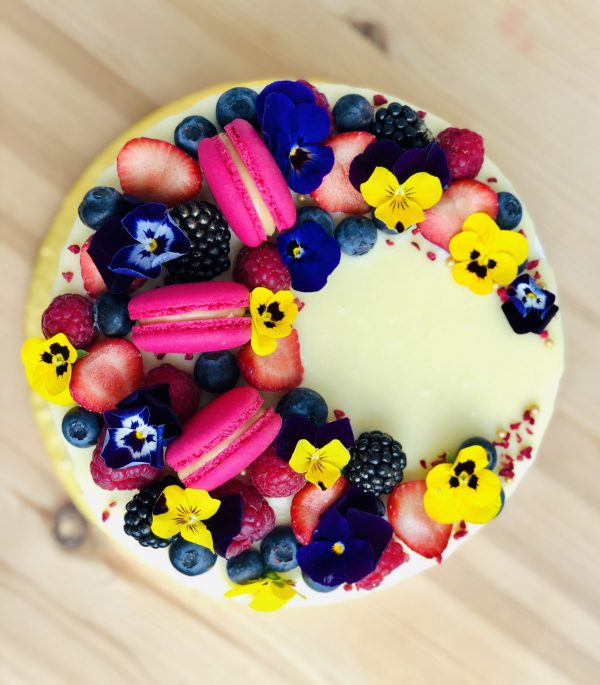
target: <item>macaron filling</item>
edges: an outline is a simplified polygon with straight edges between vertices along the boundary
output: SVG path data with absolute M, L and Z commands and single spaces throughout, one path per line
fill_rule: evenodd
M 235 309 L 207 310 L 198 310 L 185 312 L 177 314 L 165 315 L 161 315 L 150 317 L 142 318 L 138 320 L 138 325 L 150 325 L 154 324 L 191 321 L 198 321 L 210 319 L 224 319 L 240 317 L 244 316 L 245 312 L 245 308 L 237 308 Z

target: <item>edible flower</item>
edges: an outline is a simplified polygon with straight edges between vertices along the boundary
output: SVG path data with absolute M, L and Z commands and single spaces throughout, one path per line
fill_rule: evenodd
M 252 598 L 250 602 L 249 607 L 257 611 L 266 612 L 274 611 L 281 608 L 286 604 L 295 596 L 299 596 L 305 598 L 294 588 L 295 584 L 293 580 L 282 577 L 274 572 L 268 572 L 265 577 L 258 580 L 242 584 L 237 584 L 225 593 L 225 597 L 234 597 L 244 595 L 250 595 Z
M 556 314 L 560 308 L 555 304 L 555 295 L 537 284 L 533 277 L 528 274 L 520 274 L 508 287 L 506 291 L 508 298 L 503 304 L 502 308 L 507 319 L 514 331 L 519 334 L 543 332 L 549 323 Z
M 257 113 L 266 143 L 289 186 L 294 192 L 308 194 L 320 186 L 323 179 L 333 168 L 334 154 L 331 148 L 320 143 L 329 136 L 331 124 L 327 110 L 316 104 L 315 95 L 306 85 L 292 81 L 278 81 L 270 84 L 259 94 L 256 103 Z
M 162 469 L 164 464 L 163 443 L 164 425 L 153 425 L 150 421 L 150 408 L 144 406 L 104 412 L 104 419 L 108 428 L 105 435 L 105 440 L 101 450 L 101 456 L 108 467 L 112 469 L 120 469 L 136 464 L 146 463 L 158 469 Z
M 181 487 L 177 485 L 169 485 L 162 492 L 154 504 L 151 528 L 152 532 L 160 538 L 169 538 L 179 534 L 187 541 L 207 548 L 214 552 L 213 534 L 203 522 L 216 514 L 220 506 L 221 502 L 217 499 L 212 498 L 207 491 Z
M 322 289 L 327 282 L 329 276 L 340 263 L 341 253 L 338 241 L 327 233 L 317 222 L 306 221 L 278 235 L 276 245 L 282 260 L 290 273 L 293 289 L 302 292 L 314 292 Z
M 72 366 L 77 359 L 78 353 L 63 333 L 59 333 L 48 339 L 29 338 L 24 343 L 21 349 L 21 359 L 24 365 L 26 377 L 31 388 L 49 402 L 60 405 L 68 405 L 74 403 L 69 388 L 72 372 Z
M 298 313 L 298 308 L 290 291 L 286 290 L 279 291 L 275 293 L 265 287 L 257 287 L 250 293 L 250 311 L 252 323 L 251 346 L 255 353 L 261 356 L 265 356 L 274 352 L 277 346 L 277 339 L 289 336 L 294 322 Z
M 446 524 L 463 521 L 480 524 L 485 523 L 495 517 L 501 509 L 501 485 L 499 477 L 488 468 L 488 459 L 485 449 L 478 444 L 461 449 L 453 463 L 439 464 L 430 470 L 426 478 L 426 490 L 423 501 L 425 510 L 430 518 L 440 523 Z
M 163 442 L 165 446 L 182 433 L 182 428 L 181 423 L 171 407 L 171 403 L 168 384 L 159 384 L 137 390 L 122 400 L 117 405 L 117 409 L 141 408 L 148 407 L 150 414 L 149 424 L 156 426 L 163 426 Z
M 503 285 L 511 283 L 518 273 L 518 267 L 527 259 L 527 240 L 521 233 L 500 229 L 492 218 L 484 213 L 479 212 L 471 215 L 465 220 L 461 231 L 450 239 L 449 246 L 450 253 L 455 262 L 451 272 L 456 283 L 467 286 L 474 293 L 484 295 L 492 292 L 494 284 Z

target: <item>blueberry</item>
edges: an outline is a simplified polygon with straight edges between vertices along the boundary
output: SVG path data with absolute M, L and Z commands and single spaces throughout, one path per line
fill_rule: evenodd
M 307 586 L 313 590 L 317 592 L 327 593 L 336 589 L 340 586 L 328 586 L 320 584 L 313 580 L 307 575 L 303 573 L 303 578 Z
M 501 513 L 504 507 L 506 498 L 505 495 L 504 490 L 502 487 L 500 493 L 501 502 L 501 506 L 498 512 L 497 516 Z
M 358 94 L 348 94 L 341 97 L 336 103 L 332 112 L 334 120 L 335 128 L 340 132 L 358 131 L 367 130 L 371 124 L 373 116 L 373 105 L 364 97 Z
M 377 229 L 373 221 L 365 217 L 348 217 L 340 222 L 336 228 L 334 233 L 342 251 L 347 254 L 353 256 L 364 255 L 374 247 L 377 239 Z
M 216 107 L 216 115 L 219 125 L 223 127 L 238 118 L 244 119 L 257 128 L 258 124 L 255 102 L 256 104 L 257 93 L 249 88 L 241 87 L 236 87 L 226 91 L 219 97 Z
M 85 448 L 94 445 L 97 441 L 103 425 L 103 420 L 101 415 L 89 411 L 81 407 L 76 406 L 69 410 L 64 416 L 62 422 L 62 431 L 63 435 L 69 444 L 79 448 Z
M 236 357 L 230 351 L 220 351 L 216 352 L 209 352 L 200 354 L 195 364 L 194 371 L 194 375 L 196 382 L 200 388 L 212 393 L 223 393 L 233 388 L 236 384 L 239 378 L 240 373 Z
M 96 230 L 109 219 L 116 215 L 123 215 L 129 210 L 128 203 L 123 197 L 115 188 L 104 186 L 99 186 L 93 188 L 87 192 L 79 206 L 78 211 L 79 216 L 82 222 L 90 228 Z
M 512 194 L 508 192 L 498 192 L 498 210 L 496 220 L 497 225 L 502 229 L 507 230 L 511 230 L 517 227 L 521 221 L 522 217 L 522 206 L 519 200 Z
M 321 226 L 329 236 L 333 236 L 334 232 L 334 226 L 332 218 L 330 214 L 321 208 L 307 205 L 298 209 L 297 213 L 296 226 L 302 223 L 309 222 L 315 222 Z
M 202 116 L 196 115 L 192 115 L 183 119 L 176 127 L 174 133 L 174 139 L 175 145 L 197 160 L 198 154 L 198 144 L 200 140 L 217 135 L 216 127 L 209 120 Z
M 247 549 L 239 554 L 239 555 L 228 560 L 226 569 L 229 579 L 234 583 L 242 583 L 260 578 L 264 572 L 264 564 L 260 553 L 253 549 Z
M 262 540 L 260 548 L 263 562 L 267 569 L 278 572 L 285 572 L 295 568 L 298 564 L 296 556 L 298 543 L 292 529 L 286 526 L 279 526 L 274 529 Z
M 130 319 L 128 309 L 129 297 L 124 294 L 103 293 L 99 295 L 94 304 L 94 320 L 97 327 L 104 336 L 109 337 L 125 337 L 130 333 L 134 322 Z
M 310 418 L 318 425 L 325 423 L 328 415 L 328 407 L 323 397 L 317 392 L 308 388 L 299 387 L 289 391 L 279 401 L 276 407 L 276 411 L 284 418 L 294 415 Z
M 480 445 L 485 449 L 488 459 L 488 465 L 486 468 L 493 470 L 497 463 L 497 454 L 495 446 L 489 441 L 480 437 L 474 437 L 466 440 L 461 444 L 458 450 L 459 451 L 467 447 L 475 445 Z
M 217 555 L 212 552 L 207 548 L 190 542 L 182 538 L 178 538 L 169 546 L 169 558 L 173 566 L 180 572 L 188 576 L 196 576 L 204 573 L 213 567 L 217 559 Z

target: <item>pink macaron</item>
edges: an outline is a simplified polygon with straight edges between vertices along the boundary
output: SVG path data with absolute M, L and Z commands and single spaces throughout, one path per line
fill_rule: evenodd
M 185 424 L 182 435 L 167 448 L 166 461 L 176 471 L 179 478 L 186 486 L 211 491 L 242 472 L 251 463 L 273 442 L 281 427 L 281 417 L 271 408 L 264 408 L 260 392 L 248 386 L 235 388 L 221 395 L 203 408 Z
M 136 323 L 132 330 L 132 341 L 140 350 L 156 353 L 189 353 L 217 351 L 241 346 L 251 338 L 251 318 L 246 314 L 249 303 L 249 290 L 239 283 L 215 281 L 172 285 L 144 292 L 133 297 L 129 303 L 129 315 Z
M 271 154 L 260 136 L 250 123 L 242 119 L 237 119 L 224 127 L 224 133 L 200 141 L 198 149 L 198 160 L 207 183 L 226 220 L 241 241 L 248 246 L 258 246 L 277 230 L 282 231 L 291 228 L 296 220 L 295 204 L 286 182 Z

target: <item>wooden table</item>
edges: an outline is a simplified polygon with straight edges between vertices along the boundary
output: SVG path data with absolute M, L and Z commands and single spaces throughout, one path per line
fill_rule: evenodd
M 342 684 L 598 683 L 600 678 L 598 510 L 599 307 L 598 264 L 600 258 L 599 173 L 599 5 L 593 0 L 445 1 L 441 0 L 308 1 L 6 0 L 2 2 L 0 168 L 2 359 L 2 538 L 0 682 L 7 685 L 197 683 Z M 71 552 L 53 536 L 54 515 L 66 502 L 33 425 L 17 353 L 22 339 L 22 313 L 32 264 L 40 242 L 66 191 L 95 153 L 129 125 L 158 106 L 208 84 L 267 76 L 314 76 L 396 92 L 456 123 L 483 132 L 488 152 L 513 179 L 535 218 L 558 276 L 568 343 L 568 364 L 558 408 L 536 466 L 502 517 L 440 568 L 381 594 L 336 607 L 258 616 L 230 603 L 189 597 L 152 579 L 144 569 L 134 568 L 99 533 L 88 531 L 84 544 Z

